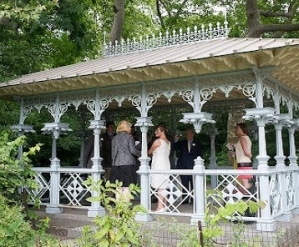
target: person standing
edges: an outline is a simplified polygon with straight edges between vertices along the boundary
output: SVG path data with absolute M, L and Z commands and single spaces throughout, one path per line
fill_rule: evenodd
M 181 138 L 180 137 L 177 133 L 175 136 L 174 141 L 172 146 L 173 150 L 178 152 L 178 158 L 177 162 L 176 169 L 193 169 L 195 162 L 194 160 L 199 156 L 203 157 L 202 156 L 202 149 L 201 145 L 198 141 L 194 139 L 194 135 L 195 135 L 194 129 L 190 128 L 186 130 L 185 135 L 186 139 L 182 140 L 178 140 Z M 182 191 L 183 193 L 182 204 L 188 204 L 189 202 L 189 198 L 188 196 L 189 192 L 189 188 L 191 192 L 193 189 L 193 180 L 192 175 L 182 175 L 180 176 L 183 187 Z M 192 199 L 190 199 L 190 202 L 192 202 Z
M 106 181 L 109 180 L 111 172 L 112 162 L 111 154 L 112 146 L 112 139 L 114 138 L 115 134 L 115 125 L 113 121 L 110 121 L 106 123 L 106 132 L 102 134 L 101 139 L 102 143 L 101 148 L 101 153 L 102 151 L 101 157 L 103 158 L 102 163 L 103 168 L 105 172 L 104 174 L 104 178 Z
M 151 170 L 170 170 L 170 162 L 169 157 L 171 146 L 170 142 L 166 136 L 167 129 L 165 123 L 160 123 L 156 128 L 155 133 L 156 139 L 153 143 L 148 151 L 148 155 L 152 155 Z M 158 199 L 157 206 L 154 212 L 164 212 L 168 209 L 166 205 L 167 201 L 166 197 L 163 195 L 163 191 L 169 186 L 169 176 L 162 174 L 153 174 L 151 177 L 151 187 L 158 191 Z
M 116 199 L 121 196 L 126 197 L 129 201 L 129 193 L 130 195 L 129 185 L 133 183 L 136 184 L 137 180 L 136 167 L 136 157 L 141 157 L 141 151 L 136 148 L 134 138 L 131 134 L 131 128 L 132 124 L 130 122 L 123 120 L 119 124 L 116 130 L 116 134 L 112 140 L 112 151 L 111 155 L 112 161 L 112 166 L 110 180 L 113 184 L 117 180 L 122 182 L 122 187 L 118 189 L 118 195 Z
M 231 155 L 236 158 L 237 165 L 237 169 L 240 170 L 252 170 L 252 164 L 251 160 L 252 156 L 252 152 L 251 150 L 252 144 L 251 140 L 248 135 L 248 132 L 247 127 L 245 123 L 238 123 L 235 127 L 235 134 L 238 138 L 238 142 L 230 145 L 234 147 L 234 152 L 230 152 Z M 244 194 L 248 194 L 248 189 L 250 189 L 252 185 L 252 183 L 250 183 L 250 179 L 252 179 L 254 175 L 246 174 L 242 174 L 237 177 L 242 181 L 242 183 L 243 187 L 239 185 L 239 190 Z

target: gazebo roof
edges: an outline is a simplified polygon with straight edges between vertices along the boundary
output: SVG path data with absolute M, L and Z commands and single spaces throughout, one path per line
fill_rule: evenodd
M 19 78 L 0 84 L 0 98 L 10 98 L 18 96 L 28 96 L 52 93 L 57 92 L 66 92 L 91 88 L 109 88 L 120 85 L 125 85 L 142 82 L 145 83 L 149 82 L 196 76 L 203 77 L 213 74 L 214 75 L 233 72 L 250 70 L 254 66 L 260 68 L 268 67 L 272 68 L 271 76 L 276 79 L 289 88 L 294 92 L 299 93 L 299 39 L 227 38 L 219 38 L 221 39 L 197 41 L 185 44 L 180 44 L 119 55 L 109 56 L 93 60 L 25 75 Z

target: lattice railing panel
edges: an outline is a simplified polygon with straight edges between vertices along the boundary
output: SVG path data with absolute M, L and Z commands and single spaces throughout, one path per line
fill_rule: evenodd
M 70 173 L 72 172 L 68 173 L 61 174 L 61 178 L 60 187 L 59 186 L 61 196 L 63 203 L 63 204 L 67 204 L 69 206 L 83 206 L 90 205 L 90 203 L 86 201 L 86 198 L 90 196 L 89 193 L 89 188 L 85 185 L 82 183 L 87 179 L 88 175 L 89 174 L 75 173 Z
M 49 202 L 50 190 L 50 177 L 49 173 L 44 173 L 40 172 L 35 174 L 35 182 L 36 182 L 38 187 L 37 188 L 36 190 L 30 191 L 27 189 L 26 189 L 28 194 L 30 195 L 30 203 L 33 203 L 37 201 L 40 205 Z
M 295 173 L 291 172 L 287 172 L 285 175 L 286 185 L 286 195 L 287 205 L 288 209 L 292 209 L 295 205 L 295 190 L 294 177 Z
M 250 189 L 246 189 L 242 184 L 240 180 L 237 175 L 217 175 L 217 186 L 211 190 L 207 192 L 206 200 L 209 205 L 216 208 L 220 207 L 224 207 L 228 203 L 234 203 L 241 200 L 247 202 L 251 200 L 254 201 L 259 201 L 258 186 L 258 178 L 255 178 L 252 184 Z M 235 216 L 240 216 L 237 212 Z
M 165 180 L 168 185 L 168 187 L 167 188 L 162 190 L 161 193 L 166 199 L 166 203 L 164 203 L 164 207 L 167 207 L 167 212 L 170 213 L 182 213 L 181 210 L 180 206 L 184 203 L 185 200 L 188 200 L 190 204 L 194 199 L 194 189 L 190 190 L 183 186 L 182 181 L 181 183 L 180 175 L 176 174 L 165 174 Z M 153 198 L 159 198 L 158 196 L 159 190 L 151 187 L 150 192 L 150 197 Z
M 270 177 L 270 201 L 271 215 L 274 216 L 280 213 L 282 208 L 282 204 L 281 199 L 282 201 L 281 188 L 281 184 L 279 174 L 272 174 Z

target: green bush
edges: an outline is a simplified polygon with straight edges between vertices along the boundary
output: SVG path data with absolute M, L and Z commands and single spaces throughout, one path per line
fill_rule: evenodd
M 21 206 L 9 206 L 7 199 L 0 194 L 0 242 L 1 240 L 0 246 L 15 247 L 30 247 L 35 246 L 35 232 L 31 227 L 30 223 L 25 221 L 22 211 L 23 210 Z
M 132 206 L 131 200 L 134 199 L 134 195 L 140 193 L 140 188 L 132 183 L 129 188 L 130 190 L 128 197 L 119 195 L 118 189 L 122 187 L 122 182 L 111 183 L 108 181 L 105 183 L 101 180 L 96 183 L 94 183 L 90 177 L 86 182 L 86 183 L 91 189 L 99 192 L 99 196 L 86 199 L 92 202 L 101 202 L 106 211 L 106 215 L 95 219 L 95 228 L 88 226 L 84 227 L 83 233 L 78 242 L 79 246 L 86 247 L 121 247 L 142 246 L 142 236 L 140 223 L 135 221 L 136 212 L 146 212 L 141 205 Z M 116 195 L 120 196 L 116 201 L 115 197 Z
M 0 246 L 3 247 L 56 247 L 60 246 L 57 240 L 52 237 L 45 232 L 48 227 L 48 218 L 43 221 L 40 221 L 39 228 L 38 230 L 34 230 L 31 225 L 30 221 L 25 220 L 26 215 L 23 212 L 23 208 L 19 205 L 14 206 L 9 203 L 5 197 L 0 194 Z
M 32 169 L 31 161 L 30 156 L 35 154 L 39 150 L 41 145 L 39 144 L 34 147 L 29 148 L 27 152 L 22 153 L 21 157 L 18 157 L 18 153 L 19 147 L 25 145 L 25 136 L 18 137 L 14 140 L 9 140 L 12 138 L 10 132 L 6 131 L 1 131 L 0 136 L 0 193 L 4 196 L 10 201 L 21 204 L 27 202 L 28 198 L 23 198 L 28 194 L 24 193 L 24 189 L 33 190 L 38 187 L 34 179 L 35 172 Z M 21 197 L 24 200 L 20 200 Z
M 25 210 L 28 200 L 33 198 L 29 198 L 30 194 L 29 192 L 37 188 L 37 185 L 35 181 L 35 173 L 32 169 L 30 156 L 34 155 L 40 148 L 40 144 L 28 149 L 28 151 L 24 152 L 19 156 L 18 154 L 19 146 L 26 146 L 25 136 L 20 136 L 13 140 L 13 134 L 8 131 L 2 131 L 0 134 L 0 247 L 31 247 L 35 246 L 40 247 L 55 247 L 60 246 L 56 240 L 46 233 L 49 223 L 49 219 L 40 220 L 29 210 Z M 35 229 L 32 226 L 32 222 L 36 222 Z

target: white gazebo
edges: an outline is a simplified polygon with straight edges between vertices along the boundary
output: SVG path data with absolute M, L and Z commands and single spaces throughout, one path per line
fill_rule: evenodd
M 26 125 L 26 118 L 33 110 L 47 109 L 53 118 L 53 122 L 45 124 L 43 130 L 52 133 L 53 141 L 51 164 L 50 168 L 35 168 L 40 187 L 36 194 L 45 205 L 48 213 L 60 213 L 65 206 L 84 207 L 81 202 L 88 190 L 82 183 L 85 174 L 90 174 L 98 181 L 102 172 L 99 141 L 101 131 L 105 126 L 102 114 L 108 109 L 136 107 L 140 114 L 136 119 L 142 133 L 142 153 L 140 170 L 142 191 L 140 202 L 150 212 L 137 215 L 137 220 L 149 221 L 152 217 L 149 195 L 157 193 L 149 187 L 150 175 L 155 173 L 149 169 L 146 143 L 148 128 L 152 123 L 149 111 L 152 107 L 183 104 L 191 106 L 193 111 L 184 113 L 181 122 L 193 124 L 197 132 L 201 131 L 202 124 L 215 122 L 212 113 L 205 111 L 207 104 L 224 105 L 233 102 L 244 102 L 245 108 L 243 118 L 255 121 L 258 128 L 258 136 L 259 152 L 256 158 L 257 168 L 252 173 L 256 174 L 258 190 L 250 194 L 247 199 L 261 200 L 266 203 L 266 207 L 260 210 L 253 220 L 257 221 L 257 229 L 269 231 L 275 229 L 277 221 L 291 221 L 293 214 L 298 213 L 299 205 L 298 170 L 295 142 L 295 132 L 298 128 L 299 92 L 299 39 L 228 38 L 228 29 L 226 23 L 223 27 L 219 25 L 212 27 L 176 32 L 161 36 L 119 43 L 116 47 L 105 44 L 104 57 L 76 64 L 25 75 L 19 78 L 0 84 L 0 94 L 2 99 L 15 100 L 20 103 L 20 122 L 13 127 L 22 134 L 33 129 Z M 238 171 L 230 169 L 217 169 L 216 159 L 209 169 L 204 169 L 203 160 L 199 157 L 195 162 L 194 170 L 181 170 L 159 171 L 170 175 L 171 187 L 167 192 L 168 196 L 169 214 L 182 215 L 190 215 L 192 222 L 203 220 L 207 197 L 206 193 L 207 177 L 211 176 L 216 179 L 214 189 L 223 191 L 223 198 L 210 197 L 221 206 L 224 202 L 233 201 L 243 198 L 241 192 L 233 193 L 236 188 Z M 76 110 L 82 105 L 94 115 L 89 128 L 93 130 L 95 151 L 92 168 L 65 168 L 60 166 L 60 161 L 56 154 L 56 141 L 62 132 L 70 131 L 69 123 L 62 123 L 60 119 L 72 105 Z M 192 174 L 194 178 L 194 190 L 189 194 L 194 200 L 193 213 L 181 212 L 178 199 L 182 192 L 177 186 L 180 174 Z M 269 157 L 266 150 L 265 127 L 268 123 L 274 125 L 276 132 L 276 166 L 272 167 L 268 165 Z M 288 129 L 289 137 L 290 154 L 287 158 L 283 153 L 282 128 Z M 93 203 L 87 207 L 89 216 L 104 215 L 104 210 L 99 203 Z M 59 194 L 63 194 L 69 203 L 62 204 Z M 281 105 L 287 108 L 288 113 L 281 113 Z M 43 175 L 51 173 L 50 180 Z M 67 175 L 61 180 L 61 174 Z M 44 199 L 47 194 L 48 201 Z

